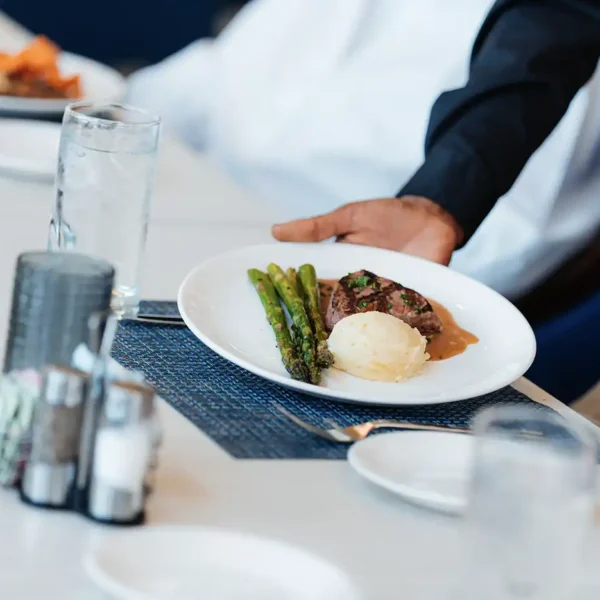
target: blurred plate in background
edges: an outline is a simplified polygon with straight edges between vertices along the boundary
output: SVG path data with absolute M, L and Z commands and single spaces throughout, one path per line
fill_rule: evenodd
M 54 180 L 56 171 L 61 128 L 59 124 L 36 121 L 0 119 L 0 175 L 6 175 L 45 180 L 50 182 Z
M 87 58 L 65 52 L 61 54 L 60 65 L 61 73 L 65 76 L 80 74 L 81 78 L 84 100 L 115 102 L 122 101 L 125 93 L 125 79 L 116 70 Z M 30 115 L 61 115 L 68 103 L 73 100 L 61 99 L 49 99 L 27 98 L 0 95 L 0 116 L 13 115 L 25 116 Z M 0 51 L 13 51 L 13 48 L 3 48 L 0 40 Z

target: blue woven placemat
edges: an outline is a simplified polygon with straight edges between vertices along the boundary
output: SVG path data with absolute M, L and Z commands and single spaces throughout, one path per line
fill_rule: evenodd
M 272 403 L 277 402 L 306 421 L 322 426 L 328 418 L 343 426 L 381 418 L 401 420 L 426 424 L 442 424 L 467 427 L 474 414 L 484 407 L 499 403 L 528 403 L 538 406 L 522 394 L 509 387 L 476 399 L 440 405 L 393 408 L 362 406 L 332 402 L 284 389 L 247 372 L 223 359 L 204 345 L 186 328 L 181 328 L 124 322 L 120 326 L 113 349 L 113 356 L 125 367 L 142 371 L 157 393 L 234 457 L 252 459 L 294 458 L 299 459 L 345 459 L 348 446 L 323 440 L 294 425 L 273 408 Z M 142 304 L 142 312 L 158 314 L 177 314 L 176 303 L 146 302 Z

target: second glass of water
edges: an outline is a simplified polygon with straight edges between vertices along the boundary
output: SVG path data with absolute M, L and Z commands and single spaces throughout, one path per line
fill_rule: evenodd
M 49 250 L 74 251 L 102 258 L 113 264 L 116 270 L 116 281 L 113 293 L 113 309 L 118 316 L 134 317 L 138 310 L 141 271 L 147 233 L 151 200 L 153 193 L 160 123 L 160 118 L 130 106 L 79 102 L 70 105 L 65 111 L 60 142 L 56 198 L 49 233 Z
M 585 558 L 593 525 L 594 494 L 596 467 L 596 442 L 591 432 L 581 426 L 570 423 L 556 413 L 525 406 L 504 406 L 488 409 L 478 416 L 474 424 L 476 439 L 469 508 L 465 523 L 466 563 L 462 599 L 508 600 L 514 598 L 533 600 L 572 600 L 576 598 L 582 581 Z

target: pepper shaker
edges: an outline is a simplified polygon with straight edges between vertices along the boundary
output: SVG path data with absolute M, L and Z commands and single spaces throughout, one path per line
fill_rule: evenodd
M 88 378 L 86 373 L 67 367 L 49 366 L 44 370 L 42 392 L 36 407 L 33 422 L 30 456 L 26 464 L 21 485 L 21 497 L 25 502 L 48 508 L 69 508 L 77 464 L 83 403 Z
M 143 384 L 127 382 L 112 382 L 107 384 L 105 397 L 95 437 L 91 478 L 88 502 L 88 516 L 104 523 L 124 525 L 135 525 L 143 522 L 146 496 L 145 485 L 152 452 L 154 407 L 154 390 Z

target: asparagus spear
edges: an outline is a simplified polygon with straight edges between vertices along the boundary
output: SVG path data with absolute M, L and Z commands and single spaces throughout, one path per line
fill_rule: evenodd
M 287 325 L 284 312 L 274 287 L 268 275 L 257 269 L 249 269 L 248 275 L 257 292 L 265 311 L 267 319 L 273 329 L 285 368 L 289 372 L 293 379 L 309 382 L 309 375 L 307 367 L 297 354 L 292 341 Z
M 300 282 L 297 276 L 297 270 L 291 267 L 286 270 L 286 275 L 294 289 L 295 289 L 300 297 L 304 301 Z M 294 344 L 295 349 L 299 356 L 302 356 L 302 337 L 301 333 L 296 325 L 292 323 L 291 332 L 292 336 L 292 340 Z
M 286 271 L 286 274 L 290 282 L 300 297 L 300 298 L 304 300 L 302 286 L 300 281 L 298 278 L 296 269 L 292 268 L 288 268 Z
M 332 366 L 334 361 L 333 355 L 328 348 L 327 342 L 328 336 L 323 320 L 321 312 L 321 306 L 319 286 L 314 266 L 310 264 L 305 264 L 300 267 L 298 271 L 298 279 L 304 292 L 304 301 L 306 309 L 310 319 L 317 342 L 317 364 L 322 368 L 328 368 Z
M 307 315 L 302 300 L 284 272 L 278 265 L 271 263 L 267 268 L 268 273 L 279 295 L 282 299 L 289 313 L 295 328 L 301 339 L 302 356 L 310 374 L 310 381 L 315 384 L 321 383 L 321 372 L 316 362 L 316 341 Z

